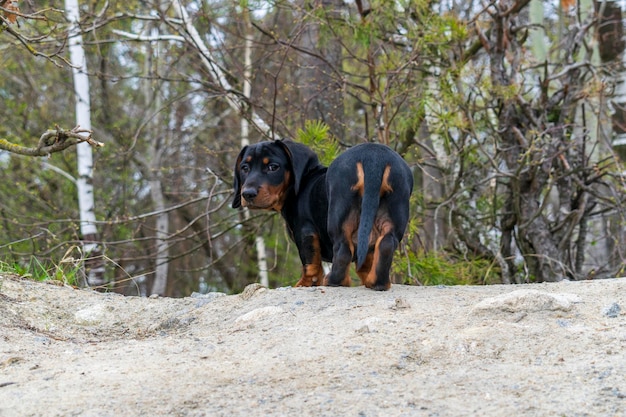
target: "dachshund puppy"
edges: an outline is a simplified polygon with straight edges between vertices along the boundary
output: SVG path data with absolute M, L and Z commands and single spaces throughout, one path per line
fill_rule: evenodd
M 303 267 L 297 286 L 327 285 L 332 286 L 350 286 L 349 265 L 355 261 L 357 273 L 364 285 L 375 290 L 388 290 L 391 285 L 389 274 L 394 252 L 403 236 L 409 219 L 409 201 L 413 186 L 413 176 L 406 162 L 395 152 L 386 146 L 372 143 L 357 145 L 343 153 L 327 168 L 321 165 L 316 154 L 306 146 L 289 140 L 265 141 L 244 147 L 236 160 L 233 208 L 243 207 L 279 211 L 285 220 L 291 237 L 297 246 Z M 321 261 L 333 262 L 331 272 L 325 278 Z

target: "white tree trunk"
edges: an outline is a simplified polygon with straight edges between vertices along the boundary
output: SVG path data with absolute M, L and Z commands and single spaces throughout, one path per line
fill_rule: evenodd
M 104 266 L 101 256 L 101 249 L 97 241 L 98 233 L 95 221 L 95 204 L 93 186 L 93 161 L 92 150 L 89 144 L 84 142 L 77 145 L 77 169 L 78 173 L 77 188 L 80 217 L 80 227 L 83 240 L 83 249 L 88 286 L 98 286 L 104 284 Z M 72 25 L 69 40 L 69 51 L 74 83 L 75 107 L 77 125 L 84 129 L 91 129 L 89 87 L 85 55 L 82 43 L 82 38 L 78 24 L 80 18 L 78 0 L 65 0 L 66 15 Z
M 151 290 L 151 295 L 165 295 L 167 287 L 169 268 L 169 245 L 168 241 L 169 233 L 169 214 L 166 210 L 166 204 L 161 179 L 161 169 L 164 151 L 167 147 L 164 138 L 160 138 L 163 134 L 155 131 L 154 138 L 151 142 L 149 150 L 149 163 L 148 170 L 150 174 L 150 179 L 149 183 L 152 202 L 156 213 L 156 235 L 155 246 L 156 250 L 155 261 L 155 269 L 154 278 Z M 156 108 L 160 108 L 160 100 L 156 99 Z M 159 125 L 159 118 L 155 117 L 155 124 Z M 146 60 L 151 62 L 151 56 Z M 159 128 L 156 125 L 155 130 Z
M 249 101 L 251 94 L 251 59 L 252 47 L 251 26 L 250 18 L 248 10 L 244 8 L 242 13 L 246 27 L 245 36 L 244 65 L 243 90 L 243 95 Z M 266 249 L 264 240 L 261 235 L 257 235 L 255 239 L 255 246 L 256 250 L 260 284 L 269 288 L 269 283 L 266 254 Z M 241 117 L 241 141 L 242 147 L 249 145 L 249 123 L 247 117 Z M 244 208 L 244 215 L 247 220 L 251 217 L 248 209 Z
M 165 210 L 165 200 L 163 195 L 161 183 L 157 173 L 153 172 L 154 177 L 150 182 L 151 197 L 154 205 L 155 210 L 159 212 L 156 217 L 156 260 L 155 275 L 151 291 L 151 294 L 164 295 L 166 291 L 169 267 L 169 246 L 167 241 L 169 226 L 169 218 L 168 214 Z M 158 171 L 158 168 L 154 171 Z
M 149 136 L 148 160 L 146 166 L 149 177 L 150 195 L 156 213 L 155 220 L 156 235 L 155 244 L 155 269 L 153 282 L 150 291 L 151 295 L 166 295 L 169 270 L 169 214 L 166 210 L 166 201 L 163 191 L 163 185 L 161 179 L 161 171 L 164 155 L 168 147 L 166 132 L 161 128 L 168 123 L 162 119 L 158 111 L 161 107 L 161 93 L 155 92 L 158 87 L 153 81 L 159 63 L 159 42 L 153 44 L 149 44 L 145 49 L 145 65 L 144 70 L 146 77 L 144 84 L 144 94 L 146 106 L 155 109 L 155 115 L 151 122 L 150 127 L 152 132 Z M 151 32 L 158 36 L 158 27 L 154 27 Z

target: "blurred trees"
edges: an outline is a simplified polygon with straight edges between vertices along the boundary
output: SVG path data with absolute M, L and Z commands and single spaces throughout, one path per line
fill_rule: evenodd
M 151 294 L 157 270 L 167 278 L 157 292 L 179 297 L 202 288 L 237 292 L 257 277 L 256 254 L 252 251 L 257 235 L 265 236 L 271 286 L 294 284 L 301 267 L 277 215 L 253 212 L 249 219 L 229 207 L 234 159 L 240 150 L 242 118 L 249 119 L 251 143 L 275 136 L 300 139 L 307 119 L 323 120 L 329 127 L 330 137 L 344 147 L 365 141 L 381 141 L 398 150 L 413 167 L 417 182 L 410 229 L 395 266 L 396 281 L 410 283 L 503 282 L 507 283 L 614 276 L 621 271 L 623 260 L 623 166 L 612 145 L 610 93 L 621 74 L 621 66 L 599 59 L 598 42 L 606 39 L 607 18 L 621 31 L 621 11 L 606 18 L 604 3 L 519 1 L 482 2 L 283 0 L 247 2 L 97 2 L 81 5 L 81 29 L 89 67 L 93 137 L 107 145 L 94 154 L 95 207 L 109 286 L 126 294 Z M 6 10 L 0 28 L 0 90 L 3 118 L 0 137 L 23 145 L 55 125 L 73 125 L 71 68 L 66 64 L 69 23 L 62 13 L 42 3 L 35 10 L 24 4 L 20 13 L 38 18 L 17 17 L 21 25 L 8 24 Z M 39 160 L 6 153 L 0 154 L 4 182 L 0 188 L 0 260 L 23 265 L 36 261 L 49 267 L 75 268 L 81 261 L 78 249 L 81 239 L 75 195 L 76 159 L 70 151 Z M 246 40 L 252 42 L 251 67 L 246 64 Z M 315 144 L 323 155 L 327 144 Z M 248 12 L 252 29 L 241 15 Z M 249 81 L 250 95 L 243 91 Z

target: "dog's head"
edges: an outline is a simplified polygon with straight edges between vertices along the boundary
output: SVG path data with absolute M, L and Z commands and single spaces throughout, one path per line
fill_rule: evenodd
M 243 206 L 253 209 L 281 210 L 288 195 L 292 191 L 297 197 L 303 180 L 310 173 L 319 169 L 323 169 L 316 154 L 304 145 L 288 140 L 268 141 L 244 147 L 237 158 L 234 170 L 234 189 L 235 193 L 232 207 L 237 208 Z

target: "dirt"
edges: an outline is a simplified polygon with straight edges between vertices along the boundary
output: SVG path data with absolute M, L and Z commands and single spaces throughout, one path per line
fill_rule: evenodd
M 11 416 L 415 416 L 626 416 L 626 279 L 509 286 L 412 287 L 395 285 L 386 293 L 360 288 L 285 288 L 268 290 L 255 284 L 239 295 L 213 295 L 180 299 L 126 297 L 31 281 L 9 276 L 0 276 L 0 417 Z

